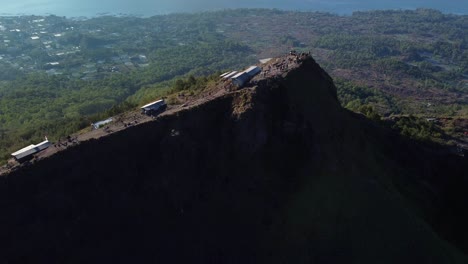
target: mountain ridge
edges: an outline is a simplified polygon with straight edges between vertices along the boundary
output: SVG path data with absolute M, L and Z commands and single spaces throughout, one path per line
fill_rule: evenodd
M 252 262 L 304 262 L 333 263 L 346 261 L 353 263 L 412 263 L 416 262 L 439 263 L 465 263 L 467 248 L 466 214 L 463 206 L 467 198 L 462 189 L 466 186 L 466 158 L 450 155 L 431 146 L 419 145 L 392 132 L 379 127 L 362 116 L 346 110 L 340 106 L 332 79 L 310 56 L 294 67 L 267 78 L 255 77 L 247 87 L 215 98 L 197 106 L 132 127 L 96 140 L 90 140 L 0 178 L 1 221 L 0 234 L 9 242 L 0 260 L 7 262 L 49 261 L 74 262 L 95 262 L 99 259 L 129 261 Z

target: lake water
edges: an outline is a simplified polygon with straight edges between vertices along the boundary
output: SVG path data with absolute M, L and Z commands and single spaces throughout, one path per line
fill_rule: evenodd
M 15 14 L 35 14 L 39 15 L 52 14 L 69 17 L 86 16 L 93 16 L 104 13 L 118 14 L 120 13 L 147 16 L 177 12 L 187 12 L 247 7 L 254 8 L 274 8 L 291 10 L 314 11 L 323 11 L 341 14 L 349 14 L 354 11 L 359 10 L 382 9 L 414 9 L 419 7 L 423 7 L 437 9 L 447 13 L 468 14 L 468 0 L 391 0 L 282 0 L 239 0 L 235 1 L 231 0 L 116 0 L 19 0 L 15 1 L 9 0 L 0 0 L 0 11 L 2 15 Z

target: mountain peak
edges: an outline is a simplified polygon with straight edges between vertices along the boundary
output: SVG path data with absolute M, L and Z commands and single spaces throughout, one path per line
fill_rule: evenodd
M 271 60 L 261 66 L 263 71 L 239 90 L 226 81 L 180 108 L 174 108 L 154 120 L 143 122 L 100 138 L 81 142 L 75 146 L 27 167 L 22 168 L 0 179 L 0 198 L 3 218 L 0 227 L 0 234 L 9 244 L 6 252 L 0 258 L 4 263 L 33 260 L 89 262 L 99 257 L 121 261 L 204 262 L 208 261 L 244 263 L 283 262 L 330 262 L 375 263 L 384 259 L 389 263 L 442 262 L 453 260 L 466 261 L 461 252 L 466 245 L 456 241 L 456 236 L 467 232 L 462 220 L 467 218 L 460 210 L 467 200 L 458 184 L 466 180 L 466 160 L 418 145 L 378 126 L 365 119 L 342 108 L 337 100 L 336 89 L 330 76 L 309 56 L 298 57 L 293 55 Z

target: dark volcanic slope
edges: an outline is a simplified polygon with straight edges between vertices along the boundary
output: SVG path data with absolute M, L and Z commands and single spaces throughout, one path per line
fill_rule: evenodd
M 281 77 L 261 80 L 256 87 L 246 88 L 187 111 L 122 131 L 99 140 L 86 142 L 0 179 L 0 236 L 4 244 L 0 253 L 0 263 L 57 262 L 61 263 L 118 262 L 263 263 L 467 263 L 461 251 L 468 252 L 468 239 L 466 210 L 467 162 L 460 157 L 451 156 L 436 148 L 416 144 L 373 125 L 363 118 L 340 108 L 332 80 L 311 58 Z

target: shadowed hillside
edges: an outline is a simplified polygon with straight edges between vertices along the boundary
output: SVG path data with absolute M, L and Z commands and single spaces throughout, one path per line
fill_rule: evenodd
M 467 166 L 466 158 L 451 155 L 440 147 L 417 144 L 379 127 L 360 116 L 341 108 L 332 79 L 310 58 L 297 68 L 277 77 L 260 80 L 255 86 L 233 92 L 199 106 L 92 141 L 88 141 L 0 179 L 0 235 L 4 244 L 0 257 L 2 263 L 54 262 L 65 263 L 107 262 L 273 263 L 466 263 L 467 259 L 462 252 L 468 253 L 468 233 L 466 208 Z

